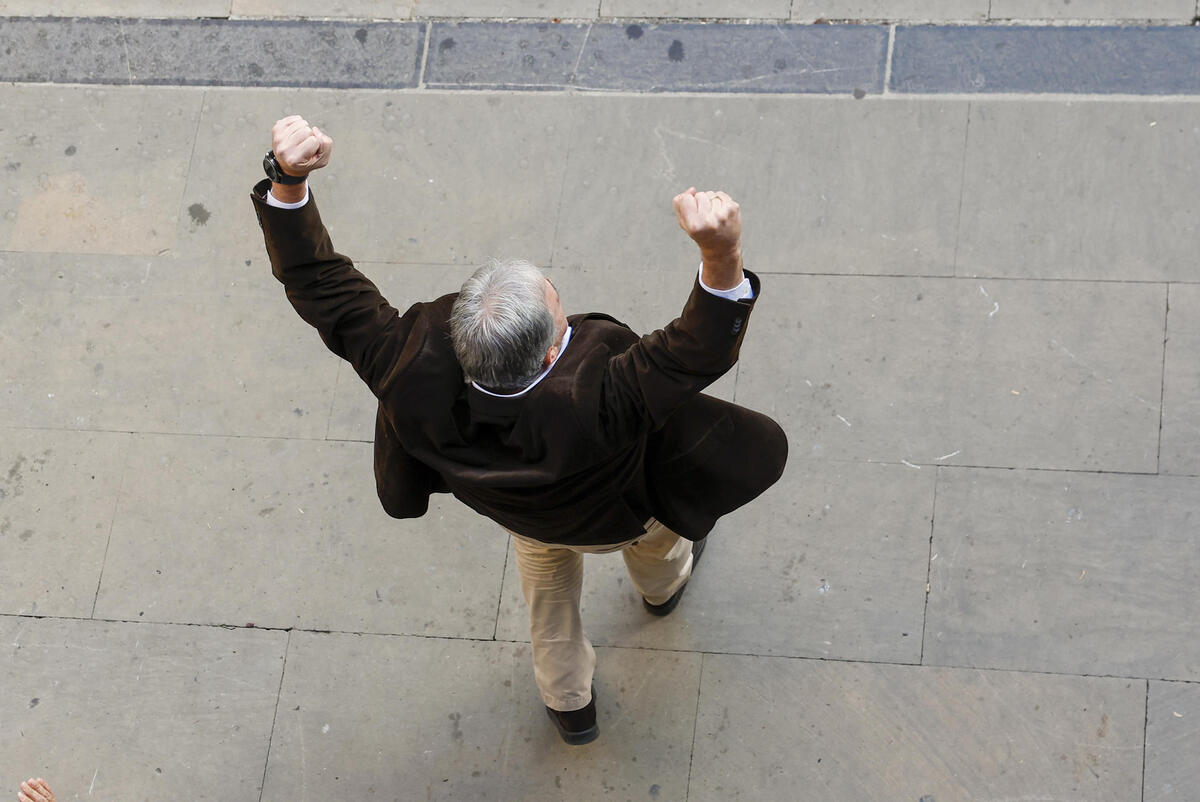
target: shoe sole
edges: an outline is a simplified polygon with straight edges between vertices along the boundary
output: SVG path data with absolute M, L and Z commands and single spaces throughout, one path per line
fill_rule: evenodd
M 547 715 L 554 724 L 563 740 L 569 745 L 577 746 L 580 745 L 585 745 L 592 742 L 598 738 L 599 732 L 598 724 L 593 726 L 587 730 L 575 732 L 568 731 L 563 728 L 554 714 L 547 709 Z

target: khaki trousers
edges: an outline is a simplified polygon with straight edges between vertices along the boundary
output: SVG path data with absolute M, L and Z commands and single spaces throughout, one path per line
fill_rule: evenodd
M 513 539 L 523 594 L 529 609 L 535 679 L 546 706 L 563 712 L 581 709 L 590 702 L 595 653 L 583 630 L 580 608 L 583 573 L 583 553 L 621 552 L 634 588 L 652 604 L 664 604 L 688 579 L 692 568 L 691 543 L 653 518 L 647 522 L 645 534 L 627 542 L 609 545 L 572 547 L 546 544 L 510 531 Z

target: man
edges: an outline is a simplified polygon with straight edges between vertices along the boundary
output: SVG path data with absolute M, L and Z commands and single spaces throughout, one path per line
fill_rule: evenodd
M 307 185 L 307 174 L 328 164 L 333 140 L 298 116 L 289 116 L 273 126 L 273 149 L 263 162 L 269 178 L 256 186 L 252 196 L 276 278 L 284 284 L 288 299 L 334 353 L 348 360 L 379 400 L 374 444 L 377 491 L 385 510 L 395 518 L 424 515 L 431 492 L 447 492 L 511 532 L 530 618 L 535 677 L 548 714 L 567 744 L 593 741 L 598 733 L 592 678 L 596 658 L 581 623 L 582 552 L 620 551 L 648 612 L 663 616 L 675 608 L 716 519 L 756 497 L 781 476 L 787 449 L 782 429 L 762 415 L 698 393 L 734 365 L 760 281 L 742 268 L 740 207 L 724 193 L 687 191 L 673 199 L 678 222 L 698 245 L 703 263 L 681 317 L 641 339 L 616 320 L 601 314 L 566 316 L 555 288 L 534 265 L 519 260 L 491 261 L 468 278 L 459 292 L 397 312 L 347 258 L 334 252 Z

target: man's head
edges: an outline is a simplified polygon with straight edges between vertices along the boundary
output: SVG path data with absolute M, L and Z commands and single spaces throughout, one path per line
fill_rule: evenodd
M 451 312 L 450 327 L 455 354 L 467 378 L 491 389 L 515 391 L 528 385 L 557 357 L 559 341 L 566 328 L 566 319 L 556 290 L 537 267 L 524 260 L 493 260 L 488 261 L 464 282 Z

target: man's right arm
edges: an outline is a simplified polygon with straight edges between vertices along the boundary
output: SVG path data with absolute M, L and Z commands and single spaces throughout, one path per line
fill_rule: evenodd
M 663 328 L 649 334 L 607 364 L 602 395 L 604 425 L 609 436 L 619 438 L 662 425 L 673 410 L 708 386 L 735 364 L 759 287 L 757 276 L 743 271 L 741 253 L 741 222 L 739 205 L 723 192 L 698 193 L 692 188 L 673 199 L 678 222 L 701 250 L 702 266 L 681 316 Z

